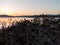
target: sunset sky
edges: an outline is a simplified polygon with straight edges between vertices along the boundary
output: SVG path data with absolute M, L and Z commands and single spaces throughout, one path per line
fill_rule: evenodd
M 0 14 L 4 14 L 13 15 L 29 15 L 40 14 L 44 13 L 45 14 L 60 14 L 60 0 L 0 0 Z

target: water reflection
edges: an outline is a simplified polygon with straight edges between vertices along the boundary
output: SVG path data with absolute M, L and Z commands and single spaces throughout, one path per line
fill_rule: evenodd
M 17 20 L 18 22 L 24 20 L 24 19 L 28 20 L 32 20 L 34 18 L 0 18 L 0 28 L 2 28 L 2 26 L 7 27 L 7 26 L 11 26 L 13 22 L 14 24 Z

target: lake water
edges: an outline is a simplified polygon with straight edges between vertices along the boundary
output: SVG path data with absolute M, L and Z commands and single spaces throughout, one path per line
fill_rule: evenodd
M 34 18 L 0 18 L 0 28 L 4 25 L 7 27 L 9 24 L 10 26 L 12 22 L 24 20 L 24 19 L 28 20 L 32 20 Z
M 3 17 L 2 19 L 0 16 L 0 30 L 2 27 L 3 26 L 7 27 L 13 25 L 11 24 L 16 22 L 16 21 L 20 22 L 18 21 L 23 21 L 24 19 L 29 20 L 33 20 L 35 18 L 25 18 L 27 17 L 23 18 L 24 17 L 16 18 L 7 18 L 9 17 L 5 18 Z M 38 18 L 41 24 L 43 23 L 43 18 Z M 57 17 L 56 19 L 58 19 Z

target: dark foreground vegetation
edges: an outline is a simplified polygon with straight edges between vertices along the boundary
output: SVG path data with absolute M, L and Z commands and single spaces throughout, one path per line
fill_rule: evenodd
M 41 22 L 39 19 L 35 19 L 30 21 L 29 20 L 25 20 L 18 22 L 16 22 L 15 26 L 13 23 L 11 27 L 8 26 L 8 28 L 2 28 L 2 32 L 0 32 L 0 45 L 60 45 L 60 19 L 56 20 L 57 19 L 44 19 L 42 23 Z

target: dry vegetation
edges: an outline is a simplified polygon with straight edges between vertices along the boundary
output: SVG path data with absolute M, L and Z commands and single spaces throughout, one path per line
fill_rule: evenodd
M 23 20 L 22 22 L 20 21 L 21 22 L 16 22 L 15 26 L 14 24 L 10 27 L 6 28 L 2 28 L 2 32 L 0 32 L 0 45 L 60 45 L 60 19 L 56 20 L 58 19 L 43 19 L 43 23 L 41 25 L 41 21 L 39 19 L 35 19 L 30 21 L 28 20 Z

